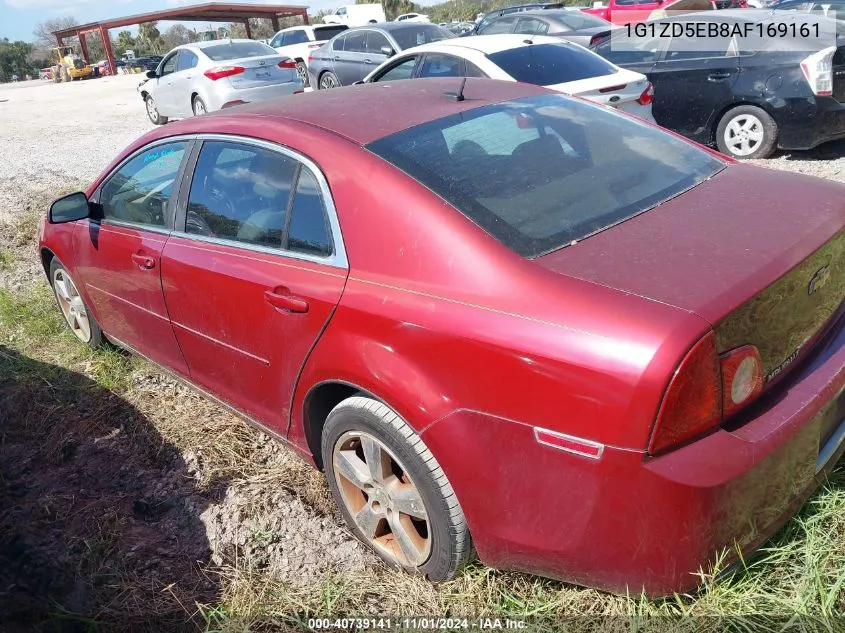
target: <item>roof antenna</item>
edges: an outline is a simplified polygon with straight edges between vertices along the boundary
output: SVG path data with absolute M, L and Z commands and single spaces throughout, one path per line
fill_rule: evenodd
M 444 96 L 452 99 L 458 102 L 465 100 L 464 94 L 464 90 L 467 79 L 467 77 L 464 77 L 461 83 L 459 90 L 456 92 L 452 92 L 450 91 L 444 92 Z

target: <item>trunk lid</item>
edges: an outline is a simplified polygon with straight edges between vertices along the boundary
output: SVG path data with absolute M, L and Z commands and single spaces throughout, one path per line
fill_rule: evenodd
M 759 168 L 733 165 L 686 193 L 603 232 L 535 260 L 547 269 L 621 290 L 693 312 L 714 325 L 719 353 L 748 343 L 757 346 L 762 355 L 767 381 L 779 376 L 804 351 L 842 306 L 845 295 L 845 188 L 835 183 Z
M 289 58 L 278 55 L 268 55 L 257 57 L 249 57 L 218 62 L 219 66 L 226 67 L 230 66 L 244 68 L 243 72 L 231 76 L 227 78 L 233 88 L 238 89 L 254 88 L 272 84 L 291 82 L 297 78 L 295 67 L 291 68 L 280 68 L 278 64 Z
M 641 96 L 647 85 L 648 81 L 644 75 L 627 69 L 620 69 L 617 73 L 549 86 L 548 88 L 568 94 L 582 97 L 598 103 L 615 107 L 625 103 L 633 102 Z

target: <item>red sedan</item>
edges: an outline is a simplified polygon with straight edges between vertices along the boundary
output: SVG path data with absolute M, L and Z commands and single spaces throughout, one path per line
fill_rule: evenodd
M 40 231 L 40 255 L 62 311 L 78 340 L 96 346 L 108 340 L 149 359 L 283 440 L 327 473 L 330 488 L 353 532 L 389 562 L 437 581 L 452 577 L 473 549 L 487 565 L 532 572 L 602 589 L 660 595 L 692 588 L 722 547 L 747 553 L 792 515 L 845 450 L 845 189 L 835 183 L 738 164 L 625 114 L 532 86 L 483 80 L 434 79 L 359 86 L 226 110 L 156 129 L 127 148 L 86 191 L 55 201 Z

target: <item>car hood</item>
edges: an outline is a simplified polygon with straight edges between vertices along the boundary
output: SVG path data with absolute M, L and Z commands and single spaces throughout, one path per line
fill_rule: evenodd
M 799 301 L 807 301 L 813 275 L 828 265 L 832 281 L 819 296 L 838 292 L 836 278 L 845 279 L 845 188 L 838 183 L 770 169 L 732 164 L 698 186 L 656 207 L 582 241 L 536 259 L 536 263 L 555 272 L 613 288 L 690 311 L 715 324 L 765 289 L 777 287 L 775 283 L 792 271 L 799 275 L 788 289 Z M 830 303 L 836 308 L 842 301 L 842 294 L 830 297 Z

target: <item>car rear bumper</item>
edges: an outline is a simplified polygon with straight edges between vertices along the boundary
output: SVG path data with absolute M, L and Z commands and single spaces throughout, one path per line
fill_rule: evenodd
M 756 548 L 792 516 L 842 455 L 845 411 L 845 318 L 840 321 L 809 358 L 754 409 L 742 424 L 724 428 L 686 446 L 659 457 L 647 457 L 643 452 L 606 446 L 598 459 L 589 459 L 539 444 L 530 425 L 473 412 L 456 412 L 433 425 L 422 435 L 448 476 L 463 507 L 480 559 L 491 566 L 529 572 L 620 593 L 644 591 L 652 597 L 691 590 L 700 584 L 699 570 L 707 573 L 720 550 L 729 549 L 728 560 Z M 833 438 L 824 443 L 822 428 L 830 428 L 831 415 L 837 417 Z
M 229 87 L 221 87 L 211 92 L 208 96 L 210 102 L 207 106 L 209 111 L 219 110 L 228 104 L 248 103 L 288 96 L 303 90 L 303 83 L 298 79 L 294 81 L 252 88 L 236 89 Z
M 789 107 L 781 110 L 776 118 L 779 128 L 778 147 L 782 149 L 795 150 L 811 149 L 825 142 L 845 138 L 845 104 L 840 103 L 831 97 L 812 97 L 807 99 L 802 99 Z

